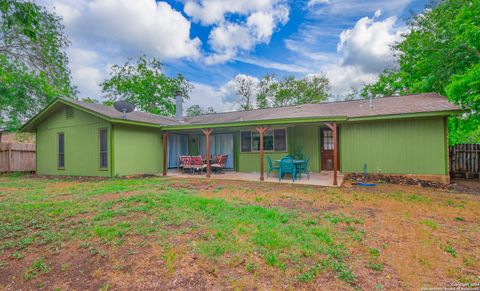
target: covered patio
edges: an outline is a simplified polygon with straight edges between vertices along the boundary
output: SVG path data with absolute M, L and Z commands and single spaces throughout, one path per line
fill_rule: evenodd
M 339 171 L 339 160 L 338 127 L 336 122 L 302 122 L 291 124 L 236 126 L 226 126 L 212 125 L 205 127 L 198 125 L 187 129 L 171 127 L 168 131 L 164 131 L 162 136 L 163 146 L 163 176 L 222 179 L 290 183 L 325 186 L 337 186 L 342 184 L 343 176 Z M 181 170 L 185 155 L 198 160 L 203 160 L 203 168 L 190 171 Z M 279 175 L 279 167 L 283 170 L 284 160 L 291 158 L 297 168 L 296 174 Z M 214 172 L 212 166 L 217 164 L 217 156 L 228 156 L 228 163 L 223 170 Z M 305 149 L 304 158 L 292 159 L 301 149 Z M 307 172 L 299 173 L 299 166 L 308 167 Z M 323 154 L 329 152 L 328 158 Z M 276 169 L 272 170 L 272 164 Z M 302 162 L 298 166 L 297 162 Z

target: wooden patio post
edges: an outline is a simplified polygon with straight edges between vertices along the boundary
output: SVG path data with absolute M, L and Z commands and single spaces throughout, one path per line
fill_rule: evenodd
M 202 129 L 202 131 L 205 135 L 206 143 L 206 152 L 207 166 L 207 170 L 206 177 L 209 178 L 210 178 L 210 168 L 211 170 L 210 161 L 210 137 L 212 130 L 213 129 Z
M 336 186 L 338 185 L 337 177 L 338 165 L 338 137 L 337 124 L 335 123 L 327 123 L 326 125 L 333 131 L 334 147 L 333 167 L 333 176 L 334 174 L 333 181 L 333 185 Z
M 260 181 L 264 181 L 264 134 L 268 129 L 268 127 L 261 126 L 256 128 L 260 135 Z
M 163 140 L 162 138 L 163 146 L 163 176 L 167 176 L 167 142 L 168 134 L 165 130 L 163 133 Z

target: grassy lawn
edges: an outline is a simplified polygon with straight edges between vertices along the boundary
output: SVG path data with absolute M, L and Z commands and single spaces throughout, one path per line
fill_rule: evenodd
M 380 185 L 377 189 L 343 188 L 323 188 L 299 185 L 196 179 L 150 178 L 79 181 L 74 179 L 49 179 L 18 177 L 0 177 L 0 289 L 27 289 L 35 287 L 49 289 L 170 289 L 174 288 L 219 289 L 291 289 L 295 288 L 346 289 L 390 289 L 450 286 L 451 282 L 480 282 L 480 196 L 442 192 L 410 186 Z

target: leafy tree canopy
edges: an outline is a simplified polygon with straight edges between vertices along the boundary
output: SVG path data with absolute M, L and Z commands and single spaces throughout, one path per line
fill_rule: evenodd
M 174 77 L 169 77 L 164 72 L 164 68 L 161 62 L 157 58 L 150 59 L 145 56 L 141 56 L 134 64 L 129 61 L 122 65 L 116 65 L 112 66 L 111 76 L 101 84 L 103 92 L 109 101 L 113 101 L 121 99 L 129 101 L 142 111 L 169 116 L 174 116 L 176 108 L 175 103 L 175 97 L 178 91 L 181 93 L 184 99 L 188 99 L 189 94 L 193 87 L 181 74 Z
M 56 97 L 73 97 L 76 93 L 75 89 L 71 84 L 67 58 L 64 49 L 68 46 L 69 42 L 63 32 L 64 28 L 59 17 L 48 11 L 43 7 L 31 2 L 16 0 L 0 0 L 0 127 L 12 131 L 18 129 L 23 123 Z
M 399 64 L 398 69 L 383 72 L 376 83 L 365 86 L 361 93 L 363 97 L 414 93 L 435 92 L 447 96 L 456 103 L 472 109 L 469 115 L 449 119 L 450 143 L 480 141 L 477 137 L 480 130 L 478 126 L 480 101 L 477 92 L 479 84 L 473 80 L 478 74 L 478 65 L 480 61 L 480 2 L 476 0 L 444 0 L 437 2 L 420 14 L 412 16 L 408 24 L 408 30 L 403 36 L 403 40 L 394 46 L 394 51 L 399 57 Z
M 288 76 L 278 81 L 273 74 L 264 76 L 260 81 L 250 78 L 246 78 L 239 74 L 235 79 L 237 87 L 237 95 L 242 96 L 242 102 L 241 107 L 245 110 L 249 110 L 255 107 L 261 109 L 272 107 L 289 106 L 310 103 L 319 103 L 326 100 L 330 97 L 330 87 L 328 78 L 324 75 L 316 75 L 308 76 L 302 79 L 298 79 L 293 76 Z
M 211 106 L 206 109 L 202 108 L 200 105 L 196 104 L 191 106 L 186 110 L 187 117 L 188 115 L 189 117 L 198 116 L 203 114 L 207 114 L 216 113 L 213 107 L 211 107 Z

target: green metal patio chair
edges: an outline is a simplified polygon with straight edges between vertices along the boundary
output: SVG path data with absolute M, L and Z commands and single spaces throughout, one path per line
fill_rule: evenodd
M 300 180 L 301 178 L 302 173 L 306 173 L 307 174 L 307 178 L 309 181 L 310 175 L 309 166 L 309 162 L 310 158 L 307 158 L 304 163 L 298 165 L 297 168 Z
M 280 161 L 279 178 L 279 182 L 283 178 L 285 174 L 290 174 L 292 177 L 293 182 L 295 182 L 296 176 L 296 166 L 294 163 L 292 158 L 290 157 L 285 157 Z
M 280 168 L 279 165 L 273 165 L 273 163 L 270 157 L 268 155 L 267 158 L 269 168 L 267 173 L 267 177 L 269 177 L 269 174 L 273 171 L 279 171 Z

